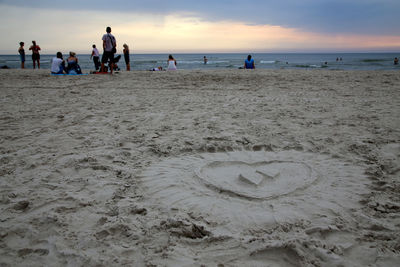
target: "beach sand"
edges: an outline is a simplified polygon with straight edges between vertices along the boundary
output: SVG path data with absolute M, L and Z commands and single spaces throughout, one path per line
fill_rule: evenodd
M 122 72 L 114 75 L 50 76 L 47 70 L 0 70 L 0 77 L 0 163 L 0 266 L 336 266 L 399 266 L 400 255 L 400 74 L 394 71 L 257 70 L 253 71 L 227 70 L 160 72 Z

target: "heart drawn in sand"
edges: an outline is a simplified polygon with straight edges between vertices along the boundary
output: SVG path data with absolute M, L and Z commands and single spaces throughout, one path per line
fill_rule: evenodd
M 250 199 L 267 199 L 282 196 L 306 187 L 316 180 L 317 176 L 309 166 L 304 163 L 298 162 L 273 161 L 265 162 L 248 163 L 241 161 L 213 161 L 196 170 L 196 176 L 208 187 L 214 190 L 239 197 Z

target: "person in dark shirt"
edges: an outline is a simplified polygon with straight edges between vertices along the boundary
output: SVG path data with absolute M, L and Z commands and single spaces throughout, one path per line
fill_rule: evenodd
M 123 44 L 124 49 L 123 50 L 124 57 L 126 65 L 126 70 L 129 71 L 130 71 L 130 63 L 129 48 L 127 44 Z
M 25 42 L 20 42 L 20 44 L 19 42 L 20 46 L 18 50 L 18 51 L 20 55 L 21 65 L 21 69 L 24 69 L 25 56 L 24 43 Z

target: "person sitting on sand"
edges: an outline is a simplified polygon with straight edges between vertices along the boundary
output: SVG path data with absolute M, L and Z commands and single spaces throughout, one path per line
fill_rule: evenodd
M 163 70 L 162 66 L 158 66 L 160 67 L 150 69 L 150 71 L 162 71 Z
M 57 52 L 56 57 L 55 56 L 52 60 L 51 69 L 51 73 L 54 74 L 64 74 L 65 68 L 65 62 L 63 59 L 62 53 L 61 52 Z
M 398 65 L 399 64 L 399 60 L 396 56 L 394 60 L 394 65 Z
M 176 61 L 170 53 L 167 63 L 168 63 L 168 67 L 167 70 L 169 71 L 173 70 L 177 70 L 177 66 L 176 68 L 177 63 Z
M 39 52 L 41 49 L 36 43 L 36 41 L 32 41 L 32 46 L 28 49 L 31 50 L 32 50 L 32 56 L 33 66 L 34 70 L 36 67 L 36 63 L 37 61 L 38 69 L 40 69 L 40 56 Z
M 68 74 L 82 74 L 81 69 L 78 63 L 78 58 L 76 57 L 76 53 L 72 52 L 70 52 L 67 61 L 68 65 L 66 70 Z
M 255 65 L 254 60 L 251 55 L 248 55 L 247 59 L 245 61 L 244 65 L 244 69 L 255 69 Z
M 25 56 L 24 43 L 25 42 L 20 42 L 20 44 L 19 42 L 20 46 L 18 50 L 18 51 L 20 55 L 21 65 L 21 69 L 24 69 Z

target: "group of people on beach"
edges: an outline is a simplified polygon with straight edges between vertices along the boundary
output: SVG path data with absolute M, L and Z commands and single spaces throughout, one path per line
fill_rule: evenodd
M 115 57 L 117 44 L 116 39 L 111 33 L 111 27 L 106 27 L 106 33 L 102 36 L 103 48 L 103 54 L 100 61 L 100 54 L 94 43 L 92 46 L 92 52 L 90 57 L 93 61 L 95 67 L 96 73 L 108 73 L 108 71 L 112 74 L 114 70 L 118 70 L 117 62 L 119 61 L 120 56 Z M 83 74 L 78 63 L 78 58 L 76 57 L 76 53 L 71 51 L 66 61 L 64 60 L 61 52 L 57 52 L 55 57 L 51 60 L 51 74 Z M 29 49 L 32 53 L 33 68 L 36 69 L 36 62 L 39 69 L 40 69 L 40 52 L 41 48 L 36 44 L 36 41 L 32 41 L 32 45 Z M 123 53 L 127 71 L 130 71 L 130 63 L 129 48 L 127 44 L 123 44 Z M 166 70 L 171 71 L 177 70 L 177 61 L 171 54 L 168 57 Z M 25 57 L 24 42 L 20 42 L 19 52 L 21 61 L 21 68 L 25 68 Z M 255 63 L 250 54 L 245 61 L 243 69 L 255 69 Z M 151 70 L 155 71 L 160 71 L 164 69 L 160 66 Z M 208 64 L 208 59 L 204 55 L 204 64 Z
M 80 67 L 78 63 L 78 58 L 76 57 L 76 53 L 72 52 L 69 53 L 69 57 L 67 59 L 67 67 L 65 67 L 65 62 L 63 58 L 63 56 L 61 52 L 57 52 L 56 56 L 52 60 L 51 69 L 51 73 L 54 74 L 65 74 L 63 73 L 70 74 L 82 74 L 81 68 Z
M 111 27 L 106 27 L 106 34 L 104 34 L 102 38 L 104 51 L 102 56 L 101 63 L 99 62 L 100 56 L 98 49 L 97 51 L 96 45 L 92 45 L 92 49 L 91 60 L 92 58 L 97 72 L 100 68 L 100 72 L 107 72 L 108 70 L 112 73 L 116 66 L 116 61 L 114 57 L 116 50 L 117 43 L 115 37 L 111 33 Z M 66 63 L 61 52 L 57 52 L 55 57 L 51 60 L 51 74 L 82 74 L 81 69 L 78 63 L 78 58 L 76 57 L 76 53 L 71 51 L 68 56 Z M 36 41 L 32 41 L 32 46 L 28 49 L 32 51 L 32 55 L 33 67 L 35 70 L 37 62 L 38 69 L 40 69 L 40 55 L 39 51 L 42 49 L 36 44 Z M 21 64 L 21 69 L 25 68 L 25 55 L 24 42 L 20 42 L 20 46 L 18 52 L 20 56 Z M 123 47 L 124 47 L 123 52 L 127 71 L 129 71 L 130 67 L 129 48 L 127 44 L 124 44 Z M 108 66 L 104 66 L 107 62 Z M 67 63 L 67 66 L 64 64 Z
M 36 44 L 36 41 L 32 41 L 32 46 L 28 49 L 32 51 L 32 55 L 33 67 L 35 70 L 36 66 L 36 62 L 39 70 L 40 68 L 40 55 L 39 51 L 42 49 Z M 25 68 L 25 55 L 24 42 L 19 42 L 20 46 L 18 50 L 18 52 L 20 56 L 21 63 L 21 67 L 22 69 Z
M 93 73 L 108 73 L 109 70 L 112 75 L 112 71 L 119 69 L 116 63 L 119 61 L 120 56 L 115 57 L 116 49 L 117 44 L 116 39 L 111 33 L 111 27 L 106 27 L 106 34 L 104 34 L 102 38 L 103 44 L 103 54 L 100 62 L 100 54 L 95 44 L 92 45 L 92 49 L 91 58 L 93 60 L 96 72 Z M 52 66 L 51 73 L 54 74 L 82 74 L 81 70 L 78 64 L 78 60 L 74 52 L 70 52 L 70 56 L 67 60 L 68 65 L 66 68 L 64 67 L 65 63 L 62 57 L 62 53 L 58 51 L 56 57 L 52 61 Z M 130 72 L 130 67 L 129 48 L 127 44 L 124 44 L 123 47 L 124 47 L 123 52 L 126 65 L 126 70 Z
M 171 54 L 168 57 L 167 64 L 168 62 L 167 70 L 169 71 L 173 70 L 177 70 L 177 62 Z M 248 55 L 247 59 L 246 59 L 244 64 L 243 69 L 255 69 L 255 62 L 251 55 Z M 151 71 L 160 71 L 164 69 L 160 66 L 156 68 L 152 68 Z M 208 60 L 206 56 L 203 57 L 204 64 L 208 64 Z

